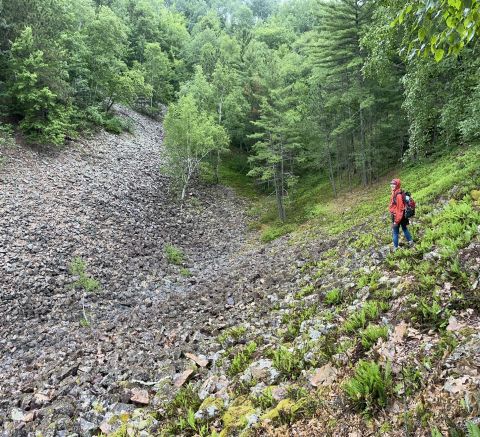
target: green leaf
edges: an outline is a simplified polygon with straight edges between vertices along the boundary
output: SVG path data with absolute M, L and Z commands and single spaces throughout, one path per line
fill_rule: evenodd
M 418 37 L 421 43 L 422 42 L 423 42 L 426 36 L 426 32 L 425 29 L 421 28 L 420 28 L 418 32 Z
M 480 437 L 480 429 L 478 425 L 477 425 L 473 422 L 467 422 L 467 426 L 468 432 L 469 437 Z
M 456 28 L 456 29 L 460 36 L 463 38 L 466 36 L 467 32 L 463 24 L 461 23 L 460 22 Z
M 457 10 L 460 10 L 461 6 L 461 0 L 448 0 L 448 4 L 453 7 Z
M 435 60 L 436 62 L 440 62 L 443 59 L 445 52 L 443 49 L 436 49 L 435 52 Z

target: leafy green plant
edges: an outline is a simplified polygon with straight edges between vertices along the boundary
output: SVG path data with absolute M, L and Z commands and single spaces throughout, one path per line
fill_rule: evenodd
M 286 346 L 282 346 L 273 352 L 273 366 L 285 377 L 289 378 L 296 377 L 300 375 L 301 371 L 304 367 L 303 354 L 301 351 L 296 350 L 290 351 Z
M 358 409 L 363 411 L 368 415 L 380 408 L 385 408 L 392 390 L 392 379 L 390 366 L 387 364 L 386 368 L 381 368 L 377 363 L 369 361 L 360 360 L 356 367 L 354 376 L 343 385 L 343 389 L 347 396 Z
M 186 268 L 181 268 L 180 271 L 180 275 L 184 277 L 188 277 L 192 276 L 192 274 L 190 270 Z
M 295 296 L 297 299 L 301 299 L 314 293 L 315 292 L 315 288 L 313 284 L 308 284 L 301 288 L 301 290 L 296 293 Z
M 348 317 L 343 326 L 343 330 L 346 332 L 353 332 L 360 328 L 365 328 L 368 321 L 372 321 L 377 319 L 382 311 L 386 310 L 388 307 L 388 305 L 380 301 L 367 301 L 360 310 L 355 312 Z
M 201 401 L 195 388 L 192 384 L 187 384 L 178 391 L 173 400 L 169 402 L 166 406 L 166 413 L 168 417 L 173 417 L 186 416 L 189 410 L 197 411 L 201 404 Z
M 458 345 L 458 341 L 454 333 L 447 331 L 442 331 L 441 334 L 440 340 L 434 349 L 434 353 L 433 358 L 440 359 L 444 356 L 446 352 L 450 352 L 454 350 Z
M 300 306 L 291 310 L 283 315 L 282 319 L 282 323 L 287 324 L 286 329 L 284 333 L 284 340 L 289 341 L 293 340 L 299 335 L 300 331 L 301 325 L 304 321 L 309 320 L 317 313 L 317 305 L 311 305 L 309 306 Z
M 357 282 L 357 288 L 361 289 L 362 288 L 366 286 L 369 286 L 372 291 L 377 289 L 379 285 L 378 282 L 381 276 L 379 272 L 375 270 L 375 271 L 361 275 Z
M 243 336 L 246 332 L 246 328 L 240 325 L 238 326 L 231 327 L 227 329 L 218 336 L 218 341 L 223 345 L 224 345 L 229 341 L 237 341 L 243 337 Z
M 0 147 L 11 147 L 15 145 L 14 135 L 14 131 L 11 125 L 0 122 Z
M 476 423 L 469 421 L 467 424 L 468 437 L 480 437 L 480 428 Z
M 371 348 L 372 346 L 376 344 L 379 338 L 387 339 L 388 335 L 388 328 L 385 326 L 381 326 L 377 325 L 369 324 L 366 329 L 362 331 L 361 338 L 361 342 L 363 347 L 367 350 Z
M 167 258 L 168 262 L 169 262 L 176 265 L 181 265 L 184 259 L 184 254 L 181 249 L 169 244 L 167 244 L 164 248 L 165 254 Z
M 252 357 L 257 348 L 257 344 L 252 341 L 247 344 L 243 349 L 234 356 L 231 362 L 229 369 L 227 370 L 227 374 L 232 377 L 244 371 L 248 366 L 252 359 Z
M 378 239 L 372 234 L 361 234 L 357 239 L 352 245 L 356 248 L 361 249 L 366 249 L 371 248 L 376 246 L 377 242 Z
M 208 427 L 204 420 L 200 420 L 195 418 L 195 412 L 193 409 L 189 408 L 185 416 L 181 416 L 171 422 L 165 431 L 167 431 L 168 435 L 174 434 L 177 435 L 180 433 L 183 435 L 190 435 L 195 436 L 206 437 L 210 436 L 210 431 L 209 433 Z
M 420 278 L 420 288 L 425 291 L 430 291 L 434 289 L 436 284 L 436 277 L 432 275 L 421 275 Z
M 125 131 L 132 133 L 133 131 L 133 126 L 131 122 L 127 119 L 116 116 L 111 117 L 103 118 L 102 122 L 102 126 L 104 127 L 106 131 L 116 134 L 120 134 Z
M 273 399 L 272 388 L 270 387 L 266 387 L 258 397 L 253 397 L 253 402 L 254 406 L 259 408 L 262 410 L 266 410 L 274 406 L 276 402 L 274 398 Z
M 352 349 L 356 344 L 356 338 L 348 338 L 343 340 L 342 340 L 336 344 L 335 349 L 335 354 L 340 354 L 344 353 L 350 349 Z
M 91 326 L 91 322 L 86 318 L 82 318 L 81 320 L 80 318 L 80 325 L 83 327 L 89 327 Z
M 387 302 L 392 298 L 393 294 L 392 290 L 387 288 L 379 288 L 372 293 L 372 297 L 373 297 L 378 300 L 383 302 Z
M 468 421 L 466 425 L 467 430 L 467 434 L 462 430 L 453 429 L 449 430 L 449 436 L 457 436 L 476 437 L 480 437 L 480 427 L 476 424 L 474 422 Z M 437 427 L 434 427 L 431 431 L 431 437 L 444 437 Z
M 448 323 L 450 312 L 447 308 L 442 307 L 438 297 L 434 296 L 430 298 L 413 296 L 411 298 L 410 312 L 413 321 L 414 321 L 422 327 L 438 329 L 444 328 Z
M 407 396 L 412 396 L 417 390 L 421 388 L 422 384 L 422 373 L 418 367 L 419 366 L 408 365 L 410 366 L 403 367 L 401 371 L 402 381 L 398 386 L 399 390 Z
M 413 270 L 411 265 L 410 262 L 405 259 L 402 259 L 398 261 L 397 266 L 398 270 L 402 273 L 407 273 Z
M 339 304 L 342 300 L 342 294 L 339 288 L 334 288 L 326 293 L 325 298 L 325 303 L 328 305 L 335 305 Z
M 337 350 L 338 348 L 336 344 L 337 338 L 337 333 L 334 329 L 321 336 L 317 343 L 317 347 L 320 352 L 319 355 L 320 360 L 316 365 L 324 365 L 325 361 L 329 361 L 332 357 L 334 355 L 339 352 Z
M 87 275 L 85 271 L 86 269 L 86 263 L 83 259 L 79 257 L 75 257 L 70 264 L 69 269 L 70 274 L 79 277 L 70 285 L 74 288 L 78 287 L 82 289 L 87 293 L 95 291 L 99 289 L 100 285 L 99 281 Z

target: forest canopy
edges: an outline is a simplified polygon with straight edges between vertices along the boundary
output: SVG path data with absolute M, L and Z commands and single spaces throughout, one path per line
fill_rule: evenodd
M 221 132 L 220 144 L 209 146 L 212 152 L 204 155 L 216 170 L 226 144 L 232 149 L 242 149 L 249 163 L 249 174 L 276 194 L 280 218 L 284 219 L 283 196 L 305 173 L 322 172 L 329 178 L 334 192 L 340 179 L 369 184 L 402 159 L 422 159 L 480 137 L 480 84 L 478 42 L 480 17 L 478 1 L 322 0 L 165 0 L 0 0 L 0 115 L 4 132 L 8 123 L 18 127 L 28 141 L 61 145 L 66 139 L 98 125 L 119 133 L 128 126 L 111 112 L 117 102 L 155 116 L 162 106 L 181 100 L 180 108 L 187 101 L 201 119 L 209 122 L 197 132 L 214 139 Z M 170 118 L 171 132 L 167 132 L 167 144 L 178 144 L 175 134 L 182 131 Z

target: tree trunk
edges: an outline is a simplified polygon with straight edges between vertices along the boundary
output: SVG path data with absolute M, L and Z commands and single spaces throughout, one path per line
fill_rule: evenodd
M 106 108 L 106 112 L 107 114 L 113 105 L 114 103 L 114 98 L 110 96 L 109 101 Z
M 193 163 L 191 159 L 189 159 L 187 165 L 187 171 L 182 189 L 181 199 L 182 203 L 182 208 L 183 206 L 183 202 L 186 194 L 186 190 L 190 179 L 194 173 L 196 167 L 194 163 Z
M 335 180 L 335 176 L 333 168 L 333 164 L 331 156 L 330 147 L 331 146 L 327 145 L 328 164 L 329 170 L 329 177 L 335 199 L 337 196 Z
M 360 154 L 361 158 L 362 183 L 365 187 L 368 183 L 367 172 L 367 168 L 365 152 L 366 147 L 365 140 L 365 128 L 364 123 L 363 110 L 360 103 L 359 113 L 360 123 L 360 130 L 361 150 Z
M 275 168 L 275 175 L 274 180 L 276 196 L 277 206 L 280 220 L 283 222 L 285 221 L 286 217 L 283 200 L 283 186 L 281 183 L 281 179 L 278 168 Z
M 217 185 L 219 182 L 219 174 L 220 156 L 220 152 L 217 148 L 216 154 L 215 173 L 215 181 Z M 222 100 L 220 100 L 218 107 L 218 121 L 219 125 L 221 125 L 222 119 Z
M 186 194 L 187 183 L 189 182 L 185 182 L 182 189 L 181 197 L 181 201 L 183 202 Z

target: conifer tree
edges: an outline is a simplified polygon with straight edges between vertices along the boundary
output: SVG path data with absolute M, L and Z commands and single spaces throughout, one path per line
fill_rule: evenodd
M 300 137 L 298 129 L 300 117 L 298 111 L 291 106 L 288 95 L 288 89 L 280 89 L 272 92 L 271 103 L 265 97 L 261 104 L 261 115 L 259 120 L 252 123 L 261 131 L 251 135 L 251 138 L 258 140 L 253 146 L 254 155 L 249 158 L 252 168 L 248 175 L 257 178 L 263 182 L 272 183 L 274 188 L 279 218 L 282 222 L 286 220 L 285 205 L 284 200 L 289 188 L 295 183 L 297 179 L 294 173 L 294 163 L 298 161 L 301 150 Z
M 317 42 L 312 51 L 313 63 L 317 71 L 317 79 L 324 83 L 325 88 L 335 101 L 338 113 L 336 125 L 330 133 L 336 143 L 337 148 L 346 150 L 346 155 L 345 165 L 350 172 L 360 170 L 362 183 L 366 185 L 372 178 L 372 152 L 368 136 L 372 128 L 373 119 L 372 114 L 373 97 L 362 73 L 362 69 L 366 55 L 360 44 L 361 39 L 369 22 L 371 15 L 371 1 L 355 0 L 335 0 L 320 2 L 320 28 Z

